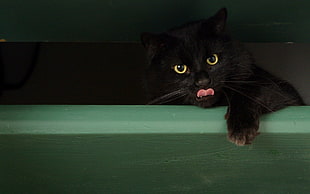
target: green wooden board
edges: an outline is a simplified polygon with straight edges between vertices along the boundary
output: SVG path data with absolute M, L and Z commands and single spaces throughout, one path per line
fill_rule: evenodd
M 226 112 L 226 107 L 220 107 L 204 109 L 193 106 L 167 106 L 119 105 L 107 105 L 105 106 L 89 105 L 0 105 L 0 134 L 102 134 L 136 134 L 173 133 L 177 134 L 182 133 L 226 133 L 226 121 L 223 119 Z M 309 133 L 310 119 L 310 107 L 306 106 L 300 107 L 289 107 L 271 114 L 264 115 L 261 120 L 260 131 L 271 133 Z
M 1 156 L 0 165 L 0 193 L 99 193 L 184 193 L 310 193 L 310 146 L 309 135 L 261 134 L 252 146 L 237 147 L 226 141 L 224 134 L 190 134 L 108 135 L 99 134 L 95 135 L 0 135 L 0 152 Z
M 295 1 L 267 0 L 254 1 L 238 0 L 233 1 L 227 0 L 216 1 L 206 0 L 183 0 L 175 1 L 155 0 L 151 1 L 139 0 L 56 0 L 52 1 L 32 0 L 25 1 L 11 0 L 2 0 L 0 8 L 0 39 L 4 39 L 8 41 L 137 41 L 141 32 L 145 31 L 160 32 L 174 26 L 186 22 L 209 17 L 222 7 L 227 7 L 229 11 L 229 28 L 234 37 L 243 41 L 254 42 L 309 42 L 310 24 L 310 2 L 306 0 Z
M 262 117 L 261 128 L 262 134 L 258 136 L 252 145 L 240 147 L 234 145 L 226 140 L 225 122 L 223 118 L 225 107 L 206 109 L 189 106 L 17 106 L 5 105 L 0 107 L 0 193 L 310 193 L 310 107 L 289 107 L 283 110 Z

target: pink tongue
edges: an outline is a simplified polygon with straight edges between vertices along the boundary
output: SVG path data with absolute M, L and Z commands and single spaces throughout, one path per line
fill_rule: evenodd
M 200 89 L 197 93 L 197 97 L 198 97 L 213 96 L 214 94 L 214 90 L 211 88 L 210 88 L 206 90 L 204 89 Z

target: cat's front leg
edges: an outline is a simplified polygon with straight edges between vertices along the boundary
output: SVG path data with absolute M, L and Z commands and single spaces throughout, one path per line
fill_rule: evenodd
M 259 135 L 258 129 L 259 127 L 259 120 L 260 112 L 259 107 L 253 106 L 253 103 L 249 102 L 247 100 L 243 101 L 231 102 L 231 104 L 227 111 L 226 115 L 228 132 L 228 138 L 229 140 L 237 145 L 242 146 L 242 145 L 251 144 L 251 143 L 257 135 Z

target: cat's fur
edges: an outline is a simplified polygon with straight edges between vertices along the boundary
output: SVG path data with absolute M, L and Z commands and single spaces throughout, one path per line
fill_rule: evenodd
M 225 30 L 227 14 L 227 10 L 224 8 L 208 19 L 189 23 L 160 34 L 144 33 L 141 36 L 142 42 L 147 51 L 147 56 L 149 61 L 149 65 L 146 73 L 147 81 L 147 92 L 151 101 L 150 104 L 191 104 L 205 108 L 215 106 L 227 105 L 228 107 L 225 117 L 227 121 L 228 135 L 228 139 L 238 145 L 250 144 L 258 134 L 259 122 L 259 118 L 262 114 L 276 111 L 287 106 L 294 105 L 302 105 L 303 102 L 297 91 L 287 82 L 276 77 L 255 65 L 255 63 L 250 53 L 239 43 L 232 40 Z M 211 88 L 214 90 L 214 94 L 201 99 L 197 99 L 197 90 Z M 184 64 L 188 66 L 189 71 L 183 74 L 176 73 L 173 69 L 175 64 Z M 213 54 L 217 54 L 219 59 L 217 64 L 213 66 L 207 64 L 205 60 Z

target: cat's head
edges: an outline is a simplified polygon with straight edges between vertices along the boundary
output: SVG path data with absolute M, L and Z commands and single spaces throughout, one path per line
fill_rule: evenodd
M 250 76 L 252 72 L 251 68 L 252 60 L 248 52 L 235 42 L 231 40 L 230 36 L 226 33 L 225 28 L 227 16 L 227 12 L 224 7 L 213 16 L 207 19 L 189 23 L 172 29 L 160 34 L 148 33 L 141 34 L 142 43 L 146 49 L 149 65 L 146 73 L 147 91 L 152 104 L 164 104 L 168 103 L 177 104 L 192 104 L 203 107 L 208 107 L 214 105 L 225 93 L 225 89 L 228 82 L 238 81 L 243 80 Z

